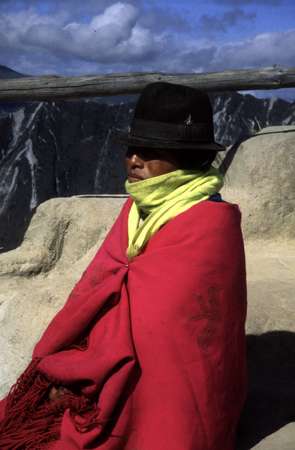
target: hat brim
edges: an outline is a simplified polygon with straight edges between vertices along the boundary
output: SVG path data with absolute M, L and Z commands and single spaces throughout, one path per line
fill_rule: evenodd
M 112 140 L 123 145 L 141 147 L 155 148 L 172 149 L 189 149 L 215 151 L 225 151 L 226 147 L 222 145 L 215 142 L 198 142 L 176 141 L 172 141 L 161 139 L 151 139 L 135 136 L 130 135 L 127 131 L 119 129 L 112 129 Z

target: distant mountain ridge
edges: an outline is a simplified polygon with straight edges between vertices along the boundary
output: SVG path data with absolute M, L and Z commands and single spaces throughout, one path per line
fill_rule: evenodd
M 0 79 L 4 79 L 17 78 L 25 77 L 28 76 L 23 74 L 13 70 L 6 66 L 2 65 L 0 65 Z
M 45 102 L 29 102 L 21 104 L 0 104 L 0 251 L 8 250 L 19 244 L 30 218 L 38 204 L 50 198 L 84 194 L 119 193 L 124 192 L 125 173 L 123 163 L 125 150 L 112 141 L 112 127 L 125 128 L 130 124 L 133 115 L 136 96 L 119 96 L 108 98 L 104 97 L 73 101 Z M 280 99 L 259 99 L 251 95 L 243 95 L 232 92 L 219 94 L 210 94 L 214 112 L 215 136 L 218 142 L 228 145 L 252 135 L 261 128 L 271 125 L 286 125 L 295 123 L 295 102 L 291 103 Z M 0 65 L 0 75 L 7 72 L 2 68 L 11 70 Z

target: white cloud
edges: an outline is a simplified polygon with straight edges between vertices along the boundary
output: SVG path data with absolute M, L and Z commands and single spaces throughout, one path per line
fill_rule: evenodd
M 138 16 L 138 12 L 136 8 L 130 4 L 116 3 L 105 10 L 103 14 L 93 17 L 89 24 L 74 23 L 70 23 L 63 29 L 67 34 L 67 44 L 65 49 L 83 58 L 98 59 L 107 53 L 112 53 L 116 51 L 116 47 L 121 43 L 129 39 L 136 24 Z
M 157 53 L 159 39 L 148 29 L 138 24 L 139 10 L 133 4 L 118 2 L 106 8 L 102 14 L 94 16 L 88 23 L 70 22 L 66 24 L 64 16 L 54 17 L 39 15 L 31 10 L 17 14 L 4 15 L 0 16 L 0 28 L 2 35 L 2 43 L 1 47 L 9 58 L 9 49 L 13 50 L 15 55 L 23 56 L 23 52 L 33 52 L 32 58 L 41 51 L 45 51 L 50 59 L 58 57 L 62 60 L 71 58 L 101 64 L 115 64 L 119 62 L 129 63 L 142 61 L 146 57 L 150 58 Z M 2 59 L 2 64 L 7 63 Z
M 293 66 L 295 57 L 295 29 L 282 32 L 266 33 L 260 34 L 250 39 L 236 43 L 227 44 L 219 48 L 216 53 L 211 65 L 216 68 L 262 67 L 271 66 L 276 64 L 286 66 Z

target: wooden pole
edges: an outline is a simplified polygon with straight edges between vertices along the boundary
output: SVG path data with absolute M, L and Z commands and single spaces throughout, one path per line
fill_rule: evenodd
M 295 68 L 287 68 L 274 67 L 257 70 L 240 70 L 210 73 L 184 74 L 149 73 L 123 73 L 104 75 L 68 77 L 50 76 L 28 77 L 13 79 L 0 79 L 0 101 L 34 101 L 68 99 L 84 97 L 105 96 L 140 93 L 143 88 L 149 83 L 157 81 L 163 81 L 186 85 L 210 91 L 264 90 L 295 87 Z

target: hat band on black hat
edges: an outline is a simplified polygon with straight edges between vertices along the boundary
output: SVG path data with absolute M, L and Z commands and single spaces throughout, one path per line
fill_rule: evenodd
M 163 122 L 158 122 L 147 120 L 135 119 L 132 123 L 129 132 L 129 137 L 139 137 L 149 139 L 165 139 L 179 141 L 202 142 L 208 142 L 213 141 L 213 129 L 210 133 L 211 126 L 207 123 L 178 124 L 167 123 Z

